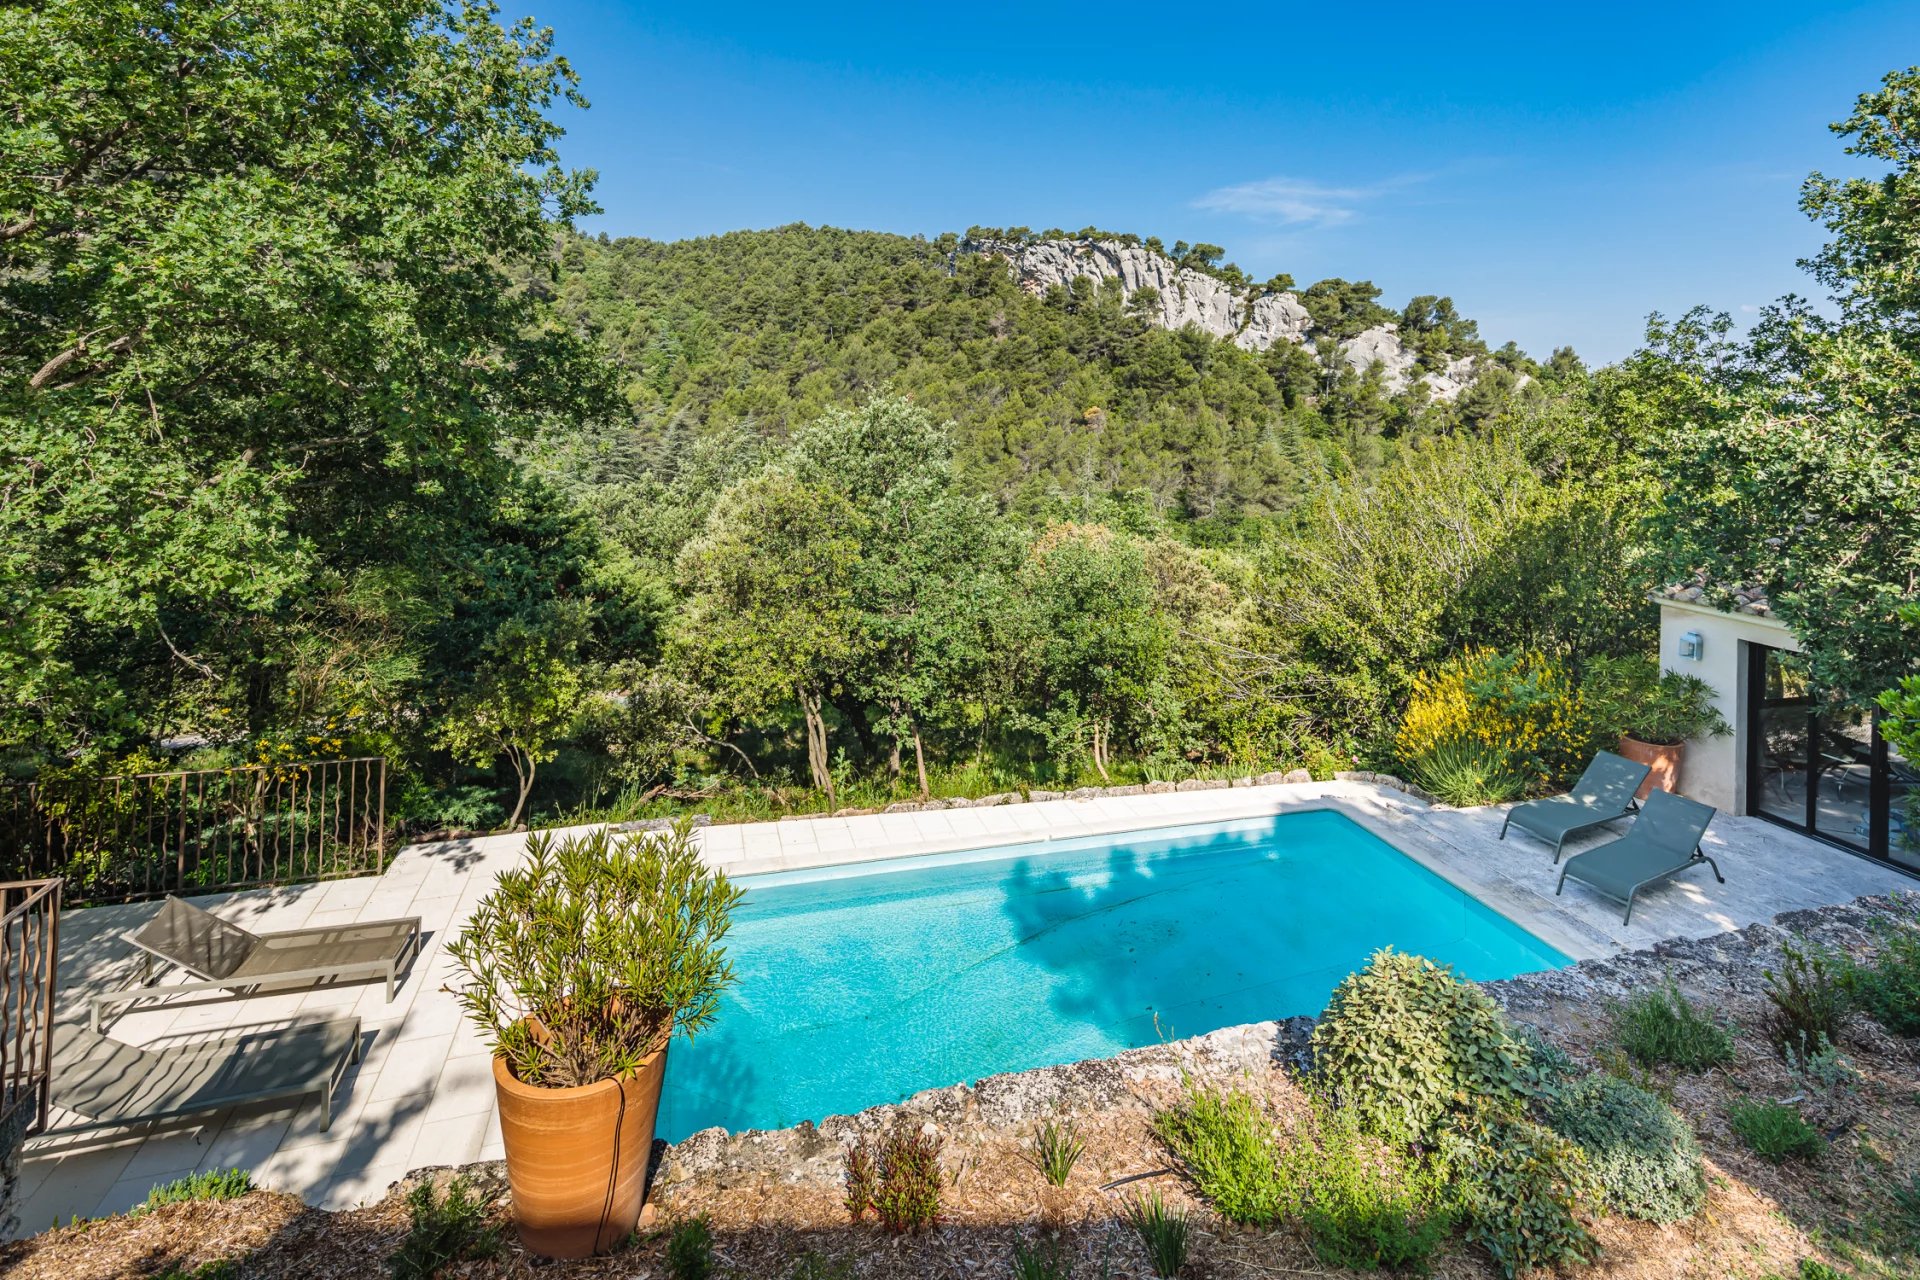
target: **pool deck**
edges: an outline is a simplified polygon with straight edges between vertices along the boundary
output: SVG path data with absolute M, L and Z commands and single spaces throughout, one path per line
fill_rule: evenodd
M 193 1126 L 106 1135 L 52 1135 L 32 1141 L 21 1167 L 19 1219 L 27 1233 L 71 1217 L 119 1212 L 142 1200 L 151 1186 L 202 1168 L 250 1168 L 257 1182 L 332 1209 L 371 1201 L 411 1169 L 497 1158 L 502 1151 L 487 1050 L 444 988 L 452 976 L 444 948 L 503 869 L 523 854 L 523 835 L 408 846 L 380 877 L 218 895 L 196 900 L 249 929 L 267 931 L 419 915 L 426 931 L 423 949 L 391 1004 L 379 982 L 236 1000 L 186 996 L 124 1014 L 107 1028 L 116 1038 L 142 1045 L 220 1034 L 238 1025 L 353 1013 L 362 1019 L 365 1055 L 336 1092 L 333 1127 L 320 1130 L 317 1109 L 261 1114 L 235 1110 Z M 1777 913 L 1915 886 L 1915 880 L 1753 818 L 1719 817 L 1705 843 L 1729 882 L 1718 885 L 1703 867 L 1640 897 L 1631 927 L 1620 925 L 1621 908 L 1573 883 L 1556 899 L 1556 873 L 1548 847 L 1520 833 L 1498 840 L 1504 809 L 1434 809 L 1401 792 L 1372 783 L 1331 782 L 1058 800 L 1005 806 L 716 826 L 699 833 L 707 858 L 730 873 L 742 875 L 1328 808 L 1336 808 L 1574 959 L 1603 956 L 1675 936 L 1704 936 L 1768 919 Z M 140 904 L 71 911 L 62 919 L 58 1019 L 63 1027 L 85 1026 L 87 996 L 127 984 L 138 966 L 121 936 L 155 908 Z M 1568 845 L 1570 854 L 1612 837 L 1604 831 Z

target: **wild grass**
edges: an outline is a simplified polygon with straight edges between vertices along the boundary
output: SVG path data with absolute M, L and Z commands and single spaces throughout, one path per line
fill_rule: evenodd
M 136 1216 L 169 1204 L 191 1201 L 222 1201 L 236 1199 L 249 1193 L 253 1188 L 250 1172 L 235 1168 L 199 1172 L 153 1187 L 144 1202 L 132 1211 Z
M 709 1280 L 715 1269 L 714 1242 L 710 1222 L 703 1216 L 695 1216 L 677 1223 L 670 1232 L 665 1258 L 665 1269 L 670 1280 Z
M 1052 1186 L 1064 1187 L 1085 1148 L 1072 1122 L 1057 1122 L 1048 1118 L 1038 1126 L 1032 1138 L 1030 1156 L 1035 1166 Z
M 417 1184 L 405 1196 L 409 1217 L 409 1231 L 388 1261 L 393 1280 L 432 1280 L 453 1263 L 491 1258 L 500 1250 L 499 1231 L 485 1222 L 485 1208 L 465 1179 L 457 1176 L 448 1183 L 444 1196 L 437 1196 L 430 1181 Z
M 1824 1150 L 1825 1143 L 1820 1133 L 1808 1125 L 1795 1107 L 1773 1102 L 1742 1100 L 1728 1105 L 1728 1118 L 1735 1133 L 1757 1154 L 1776 1164 L 1792 1159 L 1813 1159 Z
M 1639 992 L 1614 1009 L 1612 1039 L 1629 1058 L 1643 1067 L 1670 1066 L 1693 1072 L 1731 1063 L 1734 1058 L 1734 1037 L 1729 1030 L 1685 998 L 1671 979 L 1661 987 Z
M 1470 740 L 1456 740 L 1435 746 L 1409 762 L 1412 780 L 1445 803 L 1458 807 L 1477 807 L 1517 799 L 1527 791 L 1527 780 L 1512 766 L 1505 752 Z
M 1802 942 L 1785 945 L 1779 970 L 1764 970 L 1765 993 L 1770 1006 L 1768 1032 L 1780 1054 L 1812 1052 L 1820 1043 L 1833 1044 L 1839 1040 L 1848 1009 L 1848 998 L 1842 982 L 1843 960 L 1823 948 Z
M 1156 1190 L 1139 1196 L 1130 1202 L 1126 1211 L 1127 1221 L 1140 1239 L 1155 1276 L 1165 1279 L 1178 1276 L 1185 1263 L 1190 1244 L 1189 1222 L 1184 1211 L 1168 1205 Z
M 1014 1280 L 1070 1280 L 1072 1269 L 1072 1259 L 1068 1250 L 1056 1236 L 1042 1236 L 1032 1241 L 1016 1240 L 1012 1252 L 1012 1269 Z

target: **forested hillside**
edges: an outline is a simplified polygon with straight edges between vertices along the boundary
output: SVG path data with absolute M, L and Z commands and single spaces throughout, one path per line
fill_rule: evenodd
M 691 440 L 740 428 L 777 439 L 824 411 L 891 389 L 957 426 L 958 467 L 969 482 L 1008 509 L 1033 514 L 1079 509 L 1072 504 L 1119 495 L 1173 521 L 1236 525 L 1240 516 L 1293 511 L 1328 477 L 1375 468 L 1409 439 L 1491 426 L 1532 406 L 1579 367 L 1565 351 L 1544 371 L 1516 350 L 1503 350 L 1457 404 L 1433 404 L 1422 387 L 1392 396 L 1381 368 L 1357 368 L 1310 343 L 1249 351 L 1194 329 L 1173 332 L 1154 323 L 1155 301 L 1083 279 L 1036 296 L 1023 288 L 1004 259 L 977 252 L 982 239 L 1004 245 L 1003 233 L 949 234 L 936 239 L 792 226 L 675 243 L 570 238 L 562 249 L 557 308 L 598 335 L 621 368 L 643 458 L 655 465 L 684 452 Z M 1487 353 L 1473 326 L 1456 316 L 1450 299 L 1424 296 L 1397 312 L 1380 306 L 1371 285 L 1326 280 L 1303 291 L 1329 336 L 1349 337 L 1367 322 L 1395 319 L 1426 360 Z M 1544 373 L 1545 385 L 1522 391 L 1515 383 Z
M 1810 179 L 1805 200 L 1834 238 L 1815 266 L 1839 318 L 1783 304 L 1742 341 L 1707 314 L 1653 324 L 1647 349 L 1611 369 L 1493 349 L 1442 293 L 1390 306 L 1364 281 L 1250 282 L 1212 246 L 985 228 L 931 239 L 797 226 L 668 244 L 580 236 L 592 178 L 562 166 L 553 104 L 575 97 L 573 73 L 535 26 L 502 27 L 486 6 L 346 3 L 321 26 L 294 0 L 230 10 L 143 3 L 110 23 L 80 0 L 0 16 L 0 72 L 12 122 L 0 144 L 0 746 L 16 778 L 383 754 L 397 780 L 390 810 L 418 828 L 690 807 L 766 811 L 1085 780 L 1408 763 L 1395 731 L 1421 679 L 1470 651 L 1499 650 L 1506 711 L 1549 705 L 1537 672 L 1650 653 L 1653 586 L 1692 574 L 1706 587 L 1751 580 L 1807 638 L 1811 676 L 1862 696 L 1911 671 L 1920 515 L 1913 467 L 1915 75 L 1893 76 L 1841 129 L 1889 173 L 1883 186 Z M 1112 259 L 1191 298 L 1077 273 L 1093 241 Z M 1171 328 L 1205 279 L 1227 290 L 1199 324 Z M 1606 727 L 1580 720 L 1560 760 Z

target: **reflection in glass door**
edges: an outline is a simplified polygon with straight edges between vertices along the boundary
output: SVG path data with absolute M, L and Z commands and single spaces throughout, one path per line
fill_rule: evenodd
M 1814 692 L 1799 655 L 1758 645 L 1749 645 L 1748 811 L 1854 850 L 1920 869 L 1920 839 L 1912 828 L 1920 806 L 1920 775 L 1878 735 L 1875 707 Z

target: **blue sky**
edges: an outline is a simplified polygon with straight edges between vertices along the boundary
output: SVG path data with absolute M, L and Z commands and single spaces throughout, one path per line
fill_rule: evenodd
M 1591 361 L 1615 360 L 1635 347 L 1647 312 L 1705 303 L 1742 315 L 1787 290 L 1812 291 L 1794 261 L 1818 247 L 1821 232 L 1797 210 L 1797 187 L 1808 170 L 1853 171 L 1827 127 L 1888 70 L 1920 60 L 1920 3 L 1884 4 L 1314 5 L 1087 7 L 721 5 L 646 7 L 603 0 L 505 0 L 507 17 L 532 12 L 582 75 L 591 111 L 563 111 L 565 162 L 599 170 L 601 214 L 586 229 L 669 239 L 798 221 L 926 235 L 975 225 L 1101 227 L 1218 244 L 1253 275 L 1371 278 L 1395 306 L 1415 293 L 1450 293 L 1493 343 L 1513 339 L 1537 355 L 1569 342 Z

